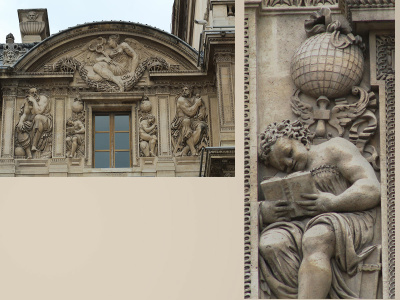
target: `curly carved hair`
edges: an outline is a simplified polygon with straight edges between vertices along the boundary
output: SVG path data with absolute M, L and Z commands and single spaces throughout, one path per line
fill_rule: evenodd
M 281 122 L 275 122 L 267 126 L 264 132 L 260 134 L 260 144 L 258 153 L 259 157 L 264 164 L 267 165 L 269 164 L 269 156 L 272 147 L 280 137 L 287 137 L 291 139 L 294 139 L 299 141 L 307 147 L 311 144 L 312 140 L 312 136 L 310 132 L 301 122 L 297 120 L 291 123 L 290 120 L 284 120 Z
M 119 41 L 119 35 L 117 34 L 113 34 L 115 35 L 110 35 L 109 38 L 111 40 L 115 40 L 118 45 Z

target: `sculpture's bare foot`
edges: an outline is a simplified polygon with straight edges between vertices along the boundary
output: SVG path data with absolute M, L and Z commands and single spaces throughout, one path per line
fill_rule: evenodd
M 32 159 L 32 155 L 28 155 L 27 158 L 28 159 Z
M 32 146 L 31 151 L 37 151 L 37 148 L 34 146 Z
M 150 153 L 150 157 L 155 157 L 156 156 L 151 150 Z

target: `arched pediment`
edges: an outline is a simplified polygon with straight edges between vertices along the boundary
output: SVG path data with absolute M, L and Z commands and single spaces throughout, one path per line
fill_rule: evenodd
M 34 47 L 14 65 L 14 69 L 17 73 L 70 72 L 76 72 L 89 86 L 101 91 L 121 91 L 131 89 L 138 81 L 147 69 L 151 71 L 197 71 L 197 51 L 180 39 L 161 30 L 145 25 L 135 23 L 110 21 L 112 22 L 100 22 L 88 23 L 67 29 L 49 37 Z

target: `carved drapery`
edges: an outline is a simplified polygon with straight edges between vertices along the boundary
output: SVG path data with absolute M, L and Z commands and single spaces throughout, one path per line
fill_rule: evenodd
M 377 116 L 377 100 L 374 93 L 365 89 L 365 84 L 361 87 L 353 88 L 353 96 L 344 102 L 343 96 L 349 95 L 339 95 L 340 99 L 326 99 L 330 101 L 328 106 L 322 105 L 328 102 L 321 99 L 317 100 L 318 107 L 309 108 L 310 116 L 305 115 L 305 111 L 298 111 L 297 117 L 305 121 L 311 118 L 314 123 L 320 122 L 336 128 L 336 134 L 343 135 L 357 145 L 361 153 L 368 151 L 366 157 L 372 157 L 369 141 L 376 131 L 378 123 Z M 251 204 L 251 197 L 256 189 L 254 185 L 254 175 L 252 171 L 252 164 L 258 159 L 251 152 L 251 147 L 256 144 L 251 133 L 254 129 L 250 127 L 250 122 L 254 127 L 254 118 L 257 114 L 250 101 L 251 83 L 255 76 L 251 77 L 251 66 L 249 55 L 252 45 L 249 45 L 249 30 L 248 17 L 245 22 L 245 200 L 245 298 L 257 298 L 255 292 L 259 290 L 255 285 L 253 274 L 256 270 L 254 266 L 257 248 L 252 243 L 256 240 L 251 236 L 256 224 L 252 223 L 254 211 Z M 391 241 L 390 235 L 394 235 L 394 226 L 389 225 L 394 222 L 394 204 L 391 200 L 392 193 L 394 198 L 394 170 L 392 165 L 394 149 L 394 130 L 390 130 L 394 123 L 394 101 L 389 100 L 394 89 L 394 71 L 391 76 L 379 75 L 385 72 L 391 72 L 391 59 L 395 49 L 388 46 L 382 59 L 390 64 L 383 67 L 378 62 L 377 79 L 385 79 L 386 87 L 387 145 L 388 202 L 389 242 L 389 272 L 393 274 L 389 276 L 389 280 L 393 282 L 389 282 L 390 297 L 394 296 L 394 245 Z M 343 123 L 340 119 L 344 110 L 357 107 L 357 111 L 350 112 L 351 118 Z M 373 158 L 369 163 L 378 167 L 376 155 L 373 162 Z M 369 272 L 368 263 L 360 269 Z M 381 268 L 375 268 L 373 272 L 378 273 Z M 323 137 L 328 140 L 333 137 L 328 135 Z M 375 140 L 370 144 L 376 146 Z M 360 79 L 354 85 L 358 86 Z M 303 109 L 306 103 L 302 101 Z

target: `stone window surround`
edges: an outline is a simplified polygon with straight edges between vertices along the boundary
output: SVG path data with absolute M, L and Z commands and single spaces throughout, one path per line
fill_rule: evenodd
M 136 142 L 137 140 L 136 124 L 137 120 L 136 113 L 137 100 L 141 100 L 141 96 L 132 98 L 128 103 L 115 103 L 115 99 L 110 99 L 106 100 L 106 97 L 102 100 L 94 102 L 82 95 L 82 100 L 86 102 L 86 122 L 85 127 L 87 128 L 86 135 L 86 143 L 85 156 L 86 158 L 85 163 L 85 167 L 94 169 L 94 163 L 93 158 L 94 152 L 93 145 L 94 124 L 93 119 L 94 113 L 101 112 L 130 112 L 131 124 L 131 139 L 132 143 L 131 148 L 132 148 L 131 155 L 131 167 L 137 167 L 139 163 L 138 162 L 138 146 Z M 104 172 L 108 172 L 113 169 L 104 169 Z M 127 169 L 131 169 L 129 168 L 123 168 L 117 170 Z M 97 170 L 101 172 L 101 169 L 95 169 Z

